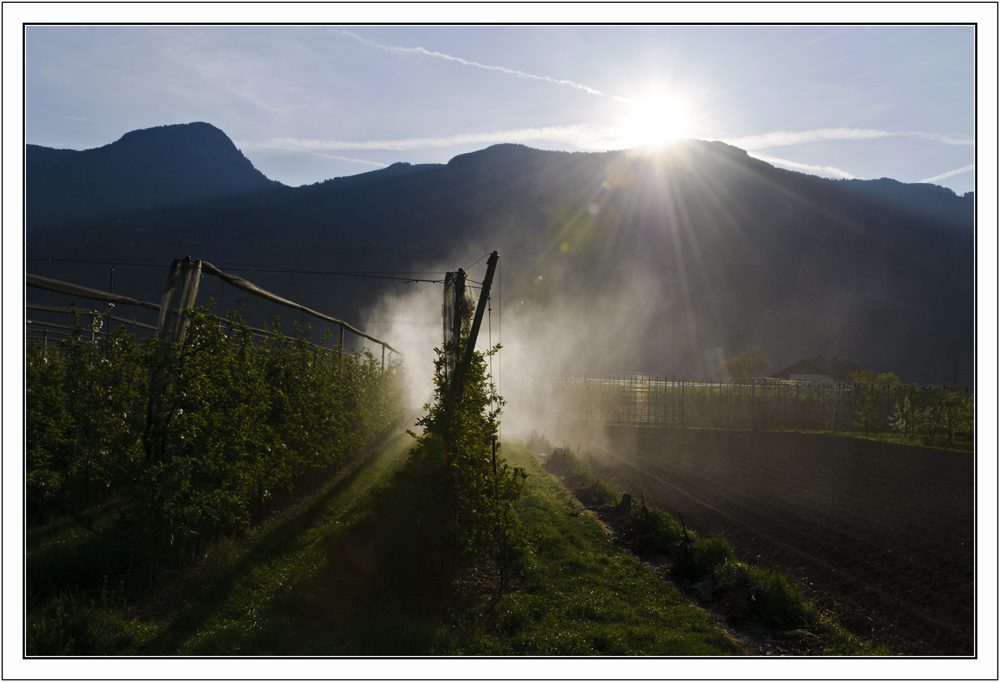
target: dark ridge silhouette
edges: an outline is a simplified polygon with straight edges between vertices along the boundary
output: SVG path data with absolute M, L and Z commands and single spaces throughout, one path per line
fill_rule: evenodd
M 864 367 L 924 383 L 952 381 L 957 358 L 959 381 L 972 384 L 974 352 L 974 237 L 970 194 L 962 198 L 940 187 L 881 181 L 834 181 L 775 168 L 721 142 L 682 141 L 657 154 L 548 152 L 509 143 L 454 157 L 448 164 L 399 165 L 297 188 L 276 185 L 255 171 L 218 129 L 194 123 L 183 153 L 170 141 L 173 127 L 136 132 L 105 148 L 104 177 L 122 178 L 134 167 L 173 167 L 171 202 L 154 203 L 124 183 L 97 195 L 60 196 L 28 172 L 28 257 L 158 258 L 165 261 L 188 254 L 221 265 L 226 262 L 334 271 L 403 271 L 461 267 L 497 248 L 502 258 L 504 301 L 517 301 L 519 315 L 571 313 L 587 325 L 567 331 L 566 345 L 583 333 L 589 343 L 573 352 L 573 364 L 552 371 L 644 371 L 702 377 L 713 371 L 716 357 L 760 343 L 777 367 L 818 355 L 849 357 Z M 309 307 L 332 311 L 353 324 L 383 294 L 402 291 L 400 282 L 260 273 L 253 280 Z M 36 149 L 30 155 L 65 174 L 63 185 L 86 185 L 74 160 L 101 149 L 61 155 Z M 193 165 L 203 158 L 214 159 L 213 191 L 184 189 L 181 162 Z M 143 271 L 132 282 L 158 301 L 163 282 Z M 64 200 L 62 211 L 46 214 L 45 205 Z M 127 142 L 128 153 L 110 149 Z
M 241 195 L 283 186 L 260 173 L 223 132 L 210 124 L 197 122 L 132 131 L 109 145 L 84 151 L 54 150 L 28 144 L 26 151 L 26 165 L 29 219 L 40 227 L 50 227 L 69 221 L 74 222 L 166 208 L 188 203 Z
M 975 196 L 973 192 L 969 192 L 959 197 L 950 189 L 941 186 L 925 183 L 906 184 L 889 178 L 881 178 L 876 180 L 843 180 L 839 182 L 882 203 L 912 214 L 927 214 L 936 218 L 952 222 L 957 229 L 973 227 L 975 203 Z

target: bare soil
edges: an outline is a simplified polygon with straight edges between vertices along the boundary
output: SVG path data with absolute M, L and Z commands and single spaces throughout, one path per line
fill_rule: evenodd
M 572 447 L 604 478 L 621 490 L 672 513 L 679 512 L 690 529 L 727 538 L 742 559 L 779 569 L 797 582 L 820 608 L 835 613 L 844 627 L 855 634 L 887 643 L 898 653 L 925 656 L 967 656 L 975 654 L 975 455 L 819 434 L 614 427 L 574 429 Z

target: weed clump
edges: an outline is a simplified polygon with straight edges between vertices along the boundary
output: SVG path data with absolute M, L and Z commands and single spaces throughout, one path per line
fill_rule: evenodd
M 721 538 L 715 537 L 697 538 L 691 542 L 681 544 L 680 557 L 673 569 L 674 576 L 682 580 L 696 580 L 714 576 L 716 569 L 731 561 L 735 561 L 735 554 L 728 542 Z
M 544 464 L 544 468 L 551 473 L 557 476 L 568 476 L 575 473 L 579 474 L 583 474 L 583 468 L 569 448 L 555 448 L 546 458 Z
M 602 480 L 587 467 L 581 463 L 569 448 L 555 448 L 546 458 L 543 465 L 545 469 L 554 475 L 563 478 L 568 488 L 574 491 L 576 496 L 587 503 L 598 504 L 617 504 L 620 498 L 618 491 L 610 485 Z

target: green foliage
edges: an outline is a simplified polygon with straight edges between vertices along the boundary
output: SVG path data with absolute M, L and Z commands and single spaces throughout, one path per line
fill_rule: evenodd
M 681 540 L 684 535 L 683 527 L 673 516 L 662 510 L 654 507 L 646 507 L 644 503 L 640 507 L 637 522 L 641 531 L 652 536 L 663 543 L 672 543 Z
M 133 653 L 155 634 L 155 627 L 127 617 L 104 599 L 104 603 L 98 603 L 76 592 L 67 591 L 39 606 L 29 609 L 26 615 L 26 651 L 32 656 L 92 656 L 125 655 Z
M 108 499 L 112 489 L 133 481 L 141 456 L 141 438 L 145 421 L 145 391 L 148 380 L 144 369 L 150 353 L 120 326 L 111 336 L 101 335 L 99 344 L 84 343 L 84 331 L 77 316 L 74 333 L 53 350 L 29 343 L 26 361 L 26 481 L 27 505 L 30 516 L 45 518 L 53 504 L 56 510 L 75 509 Z
M 29 518 L 43 523 L 67 512 L 80 520 L 87 509 L 117 500 L 118 522 L 103 525 L 100 533 L 108 562 L 126 556 L 128 565 L 114 567 L 119 573 L 146 559 L 151 572 L 158 557 L 169 547 L 171 560 L 181 566 L 216 536 L 238 534 L 290 499 L 293 491 L 334 470 L 387 435 L 404 414 L 400 364 L 390 358 L 384 369 L 371 353 L 318 348 L 306 342 L 300 329 L 292 341 L 283 336 L 276 318 L 270 338 L 257 339 L 235 311 L 222 318 L 202 310 L 186 311 L 189 327 L 184 341 L 169 347 L 153 339 L 140 341 L 120 328 L 92 343 L 77 319 L 76 331 L 56 347 L 43 348 L 29 343 L 27 355 L 26 483 Z M 69 586 L 56 578 L 47 590 Z
M 551 473 L 564 478 L 568 486 L 575 490 L 578 496 L 594 499 L 601 503 L 615 504 L 620 500 L 618 491 L 606 482 L 602 480 L 588 467 L 579 462 L 579 461 L 569 448 L 556 448 L 545 459 L 545 468 Z
M 558 476 L 565 476 L 579 471 L 581 467 L 577 460 L 569 448 L 555 448 L 545 460 L 545 469 Z
M 424 429 L 411 453 L 409 472 L 424 482 L 427 496 L 423 506 L 415 512 L 427 521 L 424 526 L 441 534 L 431 542 L 439 543 L 445 556 L 466 557 L 485 555 L 499 558 L 517 536 L 518 524 L 512 505 L 520 496 L 526 474 L 523 468 L 510 466 L 498 453 L 497 439 L 500 416 L 504 402 L 487 376 L 485 355 L 475 352 L 471 365 L 466 368 L 461 393 L 453 391 L 452 378 L 448 374 L 448 360 L 454 350 L 449 343 L 444 349 L 439 349 L 435 367 L 435 403 L 424 406 L 427 412 L 416 424 Z M 446 574 L 454 566 L 445 558 Z M 500 350 L 497 345 L 488 355 Z

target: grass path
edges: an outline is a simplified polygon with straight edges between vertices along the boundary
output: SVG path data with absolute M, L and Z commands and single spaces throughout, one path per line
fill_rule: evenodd
M 519 577 L 515 592 L 498 594 L 495 566 L 482 562 L 469 564 L 458 577 L 457 586 L 443 600 L 434 569 L 422 561 L 424 531 L 413 522 L 412 505 L 420 503 L 420 487 L 394 473 L 401 468 L 412 440 L 405 434 L 317 498 L 302 512 L 268 524 L 244 543 L 224 542 L 214 549 L 203 567 L 158 595 L 162 605 L 148 604 L 144 617 L 158 622 L 153 635 L 127 653 L 166 655 L 348 656 L 563 655 L 723 655 L 740 653 L 734 644 L 711 626 L 705 615 L 640 563 L 617 548 L 596 519 L 580 510 L 557 480 L 543 470 L 528 450 L 516 445 L 506 445 L 504 456 L 530 473 L 519 507 L 524 543 L 510 558 Z M 184 608 L 171 610 L 178 597 L 184 598 Z

